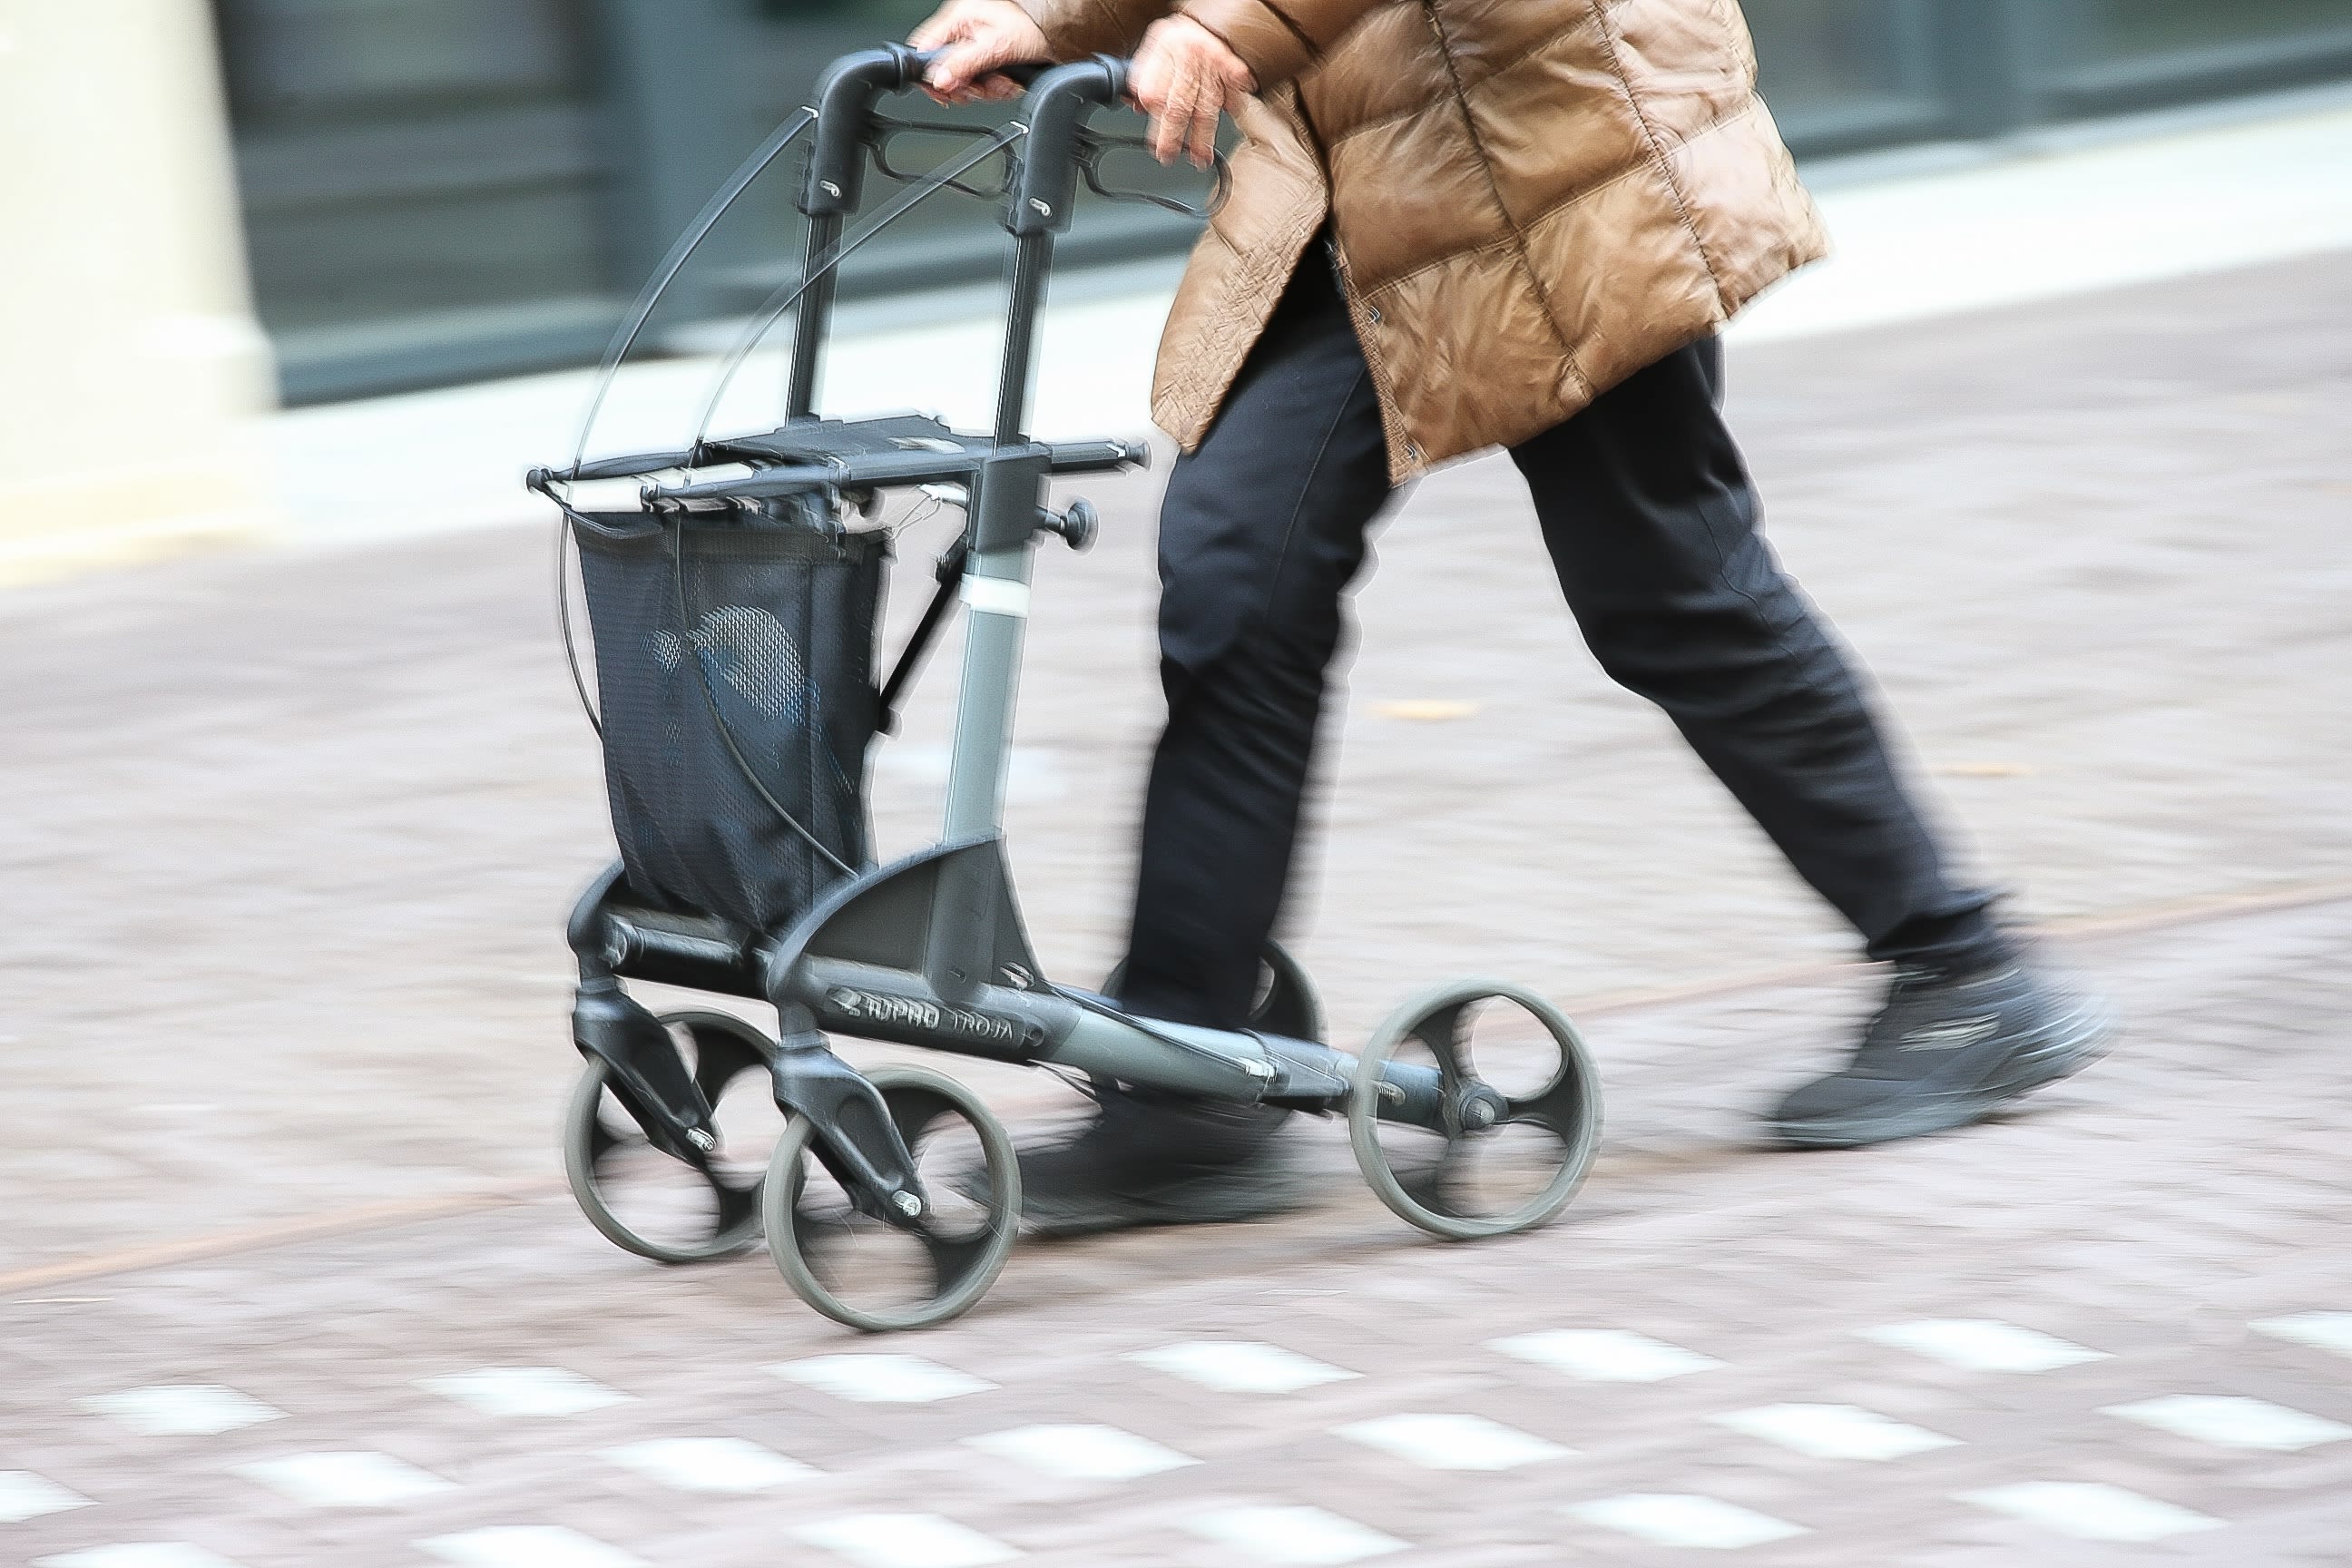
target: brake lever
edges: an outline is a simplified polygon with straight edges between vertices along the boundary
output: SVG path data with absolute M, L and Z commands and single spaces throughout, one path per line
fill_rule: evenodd
M 909 173 L 893 165 L 888 150 L 900 134 L 931 134 L 973 141 L 984 140 L 994 133 L 992 129 L 944 122 L 905 120 L 876 115 L 872 122 L 875 132 L 868 137 L 869 154 L 877 173 L 903 184 L 924 177 L 929 171 Z M 1010 188 L 1013 156 L 1009 145 L 998 153 L 1003 161 L 999 181 L 990 189 L 955 178 L 945 182 L 946 187 L 986 201 L 1003 197 Z
M 1195 219 L 1205 220 L 1214 216 L 1227 201 L 1231 188 L 1230 163 L 1223 152 L 1213 148 L 1211 166 L 1212 188 L 1208 200 L 1201 206 L 1146 191 L 1108 186 L 1104 183 L 1099 165 L 1105 153 L 1118 148 L 1148 151 L 1150 143 L 1143 138 L 1108 136 L 1089 132 L 1082 136 L 1078 163 L 1087 189 L 1108 201 L 1146 203 Z

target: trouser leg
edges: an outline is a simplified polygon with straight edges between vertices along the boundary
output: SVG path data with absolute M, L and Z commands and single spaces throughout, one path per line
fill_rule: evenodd
M 1759 531 L 1759 504 L 1742 459 L 1719 414 L 1721 345 L 1711 338 L 1666 357 L 1511 454 L 1527 479 L 1563 591 L 1595 656 L 1613 679 L 1658 704 L 1802 876 L 1861 932 L 1871 956 L 1961 965 L 1999 961 L 2004 950 L 1987 916 L 1988 894 L 1950 882 L 1936 843 L 1895 770 L 1882 735 L 1846 659 L 1779 565 Z
M 1379 410 L 1351 324 L 1320 248 L 1310 249 L 1204 441 L 1176 463 L 1163 502 L 1160 535 L 1161 673 L 1170 714 L 1150 768 L 1142 830 L 1138 894 L 1121 1002 L 1135 1012 L 1176 1021 L 1234 1028 L 1245 1020 L 1258 973 L 1258 952 L 1281 911 L 1330 665 L 1346 631 L 1343 593 L 1364 562 L 1366 530 L 1391 494 Z

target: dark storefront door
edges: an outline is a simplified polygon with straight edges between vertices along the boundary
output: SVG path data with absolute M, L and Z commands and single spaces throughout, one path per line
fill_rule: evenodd
M 297 399 L 576 358 L 608 331 L 612 311 L 600 100 L 585 0 L 216 0 L 256 289 L 263 320 L 278 346 L 287 393 Z

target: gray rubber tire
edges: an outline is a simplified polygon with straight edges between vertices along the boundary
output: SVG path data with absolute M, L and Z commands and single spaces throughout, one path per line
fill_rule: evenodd
M 1013 1142 L 1004 1126 L 972 1091 L 945 1075 L 920 1067 L 900 1066 L 880 1068 L 866 1076 L 887 1105 L 895 1091 L 921 1090 L 948 1100 L 973 1126 L 982 1145 L 982 1166 L 992 1198 L 989 1207 L 989 1243 L 975 1263 L 949 1290 L 901 1311 L 868 1311 L 843 1300 L 814 1273 L 803 1246 L 798 1202 L 807 1160 L 814 1158 L 815 1126 L 803 1116 L 792 1116 L 774 1151 L 763 1188 L 761 1208 L 771 1257 L 794 1294 L 824 1316 L 864 1332 L 885 1332 L 934 1326 L 962 1315 L 980 1300 L 1001 1273 L 1018 1236 L 1021 1204 L 1020 1174 Z
M 1578 1031 L 1565 1015 L 1538 994 L 1507 982 L 1472 978 L 1441 984 L 1414 997 L 1391 1016 L 1360 1055 L 1351 1085 L 1348 1112 L 1350 1142 L 1360 1173 L 1391 1211 L 1421 1228 L 1449 1239 L 1470 1240 L 1519 1232 L 1542 1226 L 1559 1215 L 1581 1186 L 1597 1149 L 1601 1122 L 1601 1090 L 1597 1071 Z M 1517 1208 L 1494 1215 L 1462 1215 L 1431 1209 L 1408 1193 L 1391 1164 L 1378 1135 L 1379 1089 L 1384 1066 L 1431 1015 L 1486 999 L 1503 999 L 1518 1005 L 1543 1025 L 1559 1045 L 1562 1065 L 1547 1095 L 1567 1089 L 1579 1109 L 1561 1142 L 1560 1163 L 1538 1193 Z
M 565 1107 L 561 1142 L 567 1182 L 583 1213 L 601 1234 L 625 1251 L 668 1266 L 713 1261 L 743 1253 L 761 1244 L 761 1226 L 756 1205 L 748 1216 L 692 1245 L 681 1245 L 650 1238 L 635 1230 L 614 1212 L 600 1186 L 594 1166 L 594 1130 L 611 1071 L 601 1058 L 588 1058 Z M 772 1055 L 773 1046 L 755 1027 L 727 1014 L 696 1011 L 661 1015 L 664 1026 L 682 1026 L 697 1035 L 709 1030 L 729 1037 L 763 1057 Z

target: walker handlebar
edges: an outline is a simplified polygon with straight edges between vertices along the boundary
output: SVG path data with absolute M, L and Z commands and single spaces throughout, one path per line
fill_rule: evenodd
M 1126 91 L 1128 63 L 1107 55 L 1060 67 L 1021 61 L 996 72 L 1029 89 L 1023 111 L 1029 129 L 1006 226 L 1016 236 L 1066 229 L 1078 180 L 1079 130 L 1091 109 L 1119 103 Z M 845 216 L 856 211 L 861 199 L 876 110 L 881 98 L 918 89 L 940 50 L 921 51 L 903 44 L 889 44 L 842 57 L 829 67 L 816 86 L 814 142 L 799 208 L 807 217 Z
M 882 97 L 907 90 L 919 82 L 926 63 L 924 56 L 904 44 L 890 44 L 841 57 L 828 68 L 817 84 L 814 107 L 818 112 L 813 146 L 799 208 L 806 217 L 845 216 L 856 211 L 861 198 L 870 128 L 877 104 Z
M 1117 105 L 1126 98 L 1129 62 L 1110 56 L 1097 56 L 1085 61 L 1054 67 L 1034 79 L 1024 106 L 1028 132 L 1005 225 L 1017 237 L 1061 231 L 1069 227 L 1079 174 L 1080 132 L 1093 109 Z

